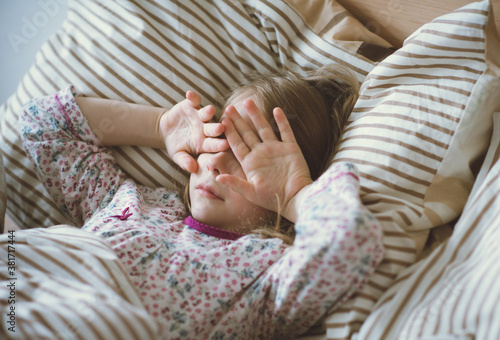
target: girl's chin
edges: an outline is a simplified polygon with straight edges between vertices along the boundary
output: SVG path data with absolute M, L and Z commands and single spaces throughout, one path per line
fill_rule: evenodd
M 199 222 L 214 227 L 222 229 L 225 229 L 223 224 L 221 220 L 220 221 L 220 214 L 218 214 L 219 216 L 214 216 L 212 211 L 210 214 L 205 213 L 201 213 L 196 211 L 192 211 L 192 217 Z

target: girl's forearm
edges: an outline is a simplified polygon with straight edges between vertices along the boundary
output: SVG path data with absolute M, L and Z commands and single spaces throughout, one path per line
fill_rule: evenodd
M 129 103 L 107 99 L 88 97 L 77 97 L 76 100 L 78 105 L 93 131 L 103 145 L 108 146 L 131 145 L 144 146 L 156 148 L 165 148 L 165 143 L 162 139 L 159 127 L 160 118 L 166 110 L 163 108 Z

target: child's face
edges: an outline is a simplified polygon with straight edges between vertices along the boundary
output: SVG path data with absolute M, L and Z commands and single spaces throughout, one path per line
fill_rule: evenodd
M 273 214 L 270 211 L 254 204 L 249 201 L 244 197 L 225 186 L 215 181 L 218 174 L 230 174 L 246 180 L 243 169 L 231 150 L 217 153 L 201 153 L 198 158 L 198 172 L 191 174 L 189 191 L 191 203 L 191 211 L 193 218 L 203 223 L 216 227 L 240 233 L 250 232 L 254 228 L 269 220 Z M 244 109 L 242 103 L 245 98 L 237 98 L 238 102 L 232 103 L 236 108 L 242 117 L 253 128 L 253 124 Z

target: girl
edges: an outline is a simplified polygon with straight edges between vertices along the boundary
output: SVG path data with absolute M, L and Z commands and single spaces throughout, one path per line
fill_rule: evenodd
M 347 116 L 352 108 L 356 93 L 355 80 L 331 67 L 325 67 L 303 78 L 292 75 L 258 78 L 234 91 L 227 101 L 221 123 L 211 123 L 216 110 L 213 106 L 200 107 L 201 99 L 196 93 L 188 92 L 184 100 L 169 110 L 81 96 L 71 87 L 54 95 L 32 101 L 24 107 L 22 134 L 26 151 L 43 183 L 61 209 L 79 226 L 102 237 L 116 253 L 151 316 L 164 325 L 161 337 L 167 339 L 253 339 L 288 338 L 302 334 L 358 290 L 383 257 L 382 229 L 360 202 L 358 180 L 355 169 L 350 164 L 337 164 L 328 168 Z M 124 144 L 142 145 L 165 148 L 172 159 L 191 173 L 188 191 L 190 215 L 176 192 L 142 186 L 127 178 L 118 167 L 106 146 Z

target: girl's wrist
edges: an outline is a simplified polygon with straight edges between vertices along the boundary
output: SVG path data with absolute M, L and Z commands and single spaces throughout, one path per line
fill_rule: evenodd
M 167 114 L 169 110 L 165 110 L 159 114 L 156 120 L 155 127 L 155 131 L 154 136 L 156 148 L 165 149 L 166 149 L 166 140 L 167 136 L 165 130 L 166 132 L 166 124 Z
M 280 214 L 288 220 L 294 223 L 296 223 L 298 216 L 299 209 L 307 193 L 309 188 L 313 182 L 312 182 L 304 186 L 295 194 L 293 198 L 289 200 L 287 204 L 283 208 Z

